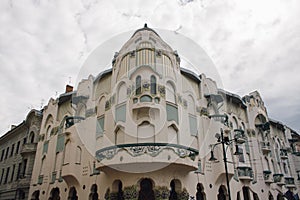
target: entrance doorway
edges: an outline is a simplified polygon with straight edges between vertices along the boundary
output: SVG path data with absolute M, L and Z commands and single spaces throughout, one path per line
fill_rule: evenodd
M 226 200 L 226 190 L 225 186 L 221 185 L 218 191 L 217 199 L 220 200 Z
M 155 197 L 153 189 L 153 185 L 152 180 L 148 178 L 145 178 L 141 180 L 140 185 L 140 189 L 139 193 L 138 200 L 155 200 Z

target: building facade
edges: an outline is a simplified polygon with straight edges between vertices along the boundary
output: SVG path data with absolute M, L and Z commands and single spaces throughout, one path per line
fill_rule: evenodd
M 293 130 L 274 120 L 270 120 L 259 92 L 253 92 L 243 98 L 218 88 L 215 82 L 203 74 L 197 75 L 180 65 L 180 56 L 154 31 L 146 26 L 135 32 L 132 36 L 114 56 L 111 69 L 102 72 L 96 77 L 90 76 L 79 83 L 76 91 L 68 89 L 56 99 L 50 99 L 44 109 L 32 178 L 29 199 L 88 199 L 93 200 L 102 199 L 137 199 L 141 200 L 168 199 L 177 199 L 218 200 L 229 199 L 229 190 L 231 199 L 255 200 L 260 199 L 282 199 L 285 194 L 297 194 L 299 188 L 298 173 L 300 169 L 297 162 L 298 134 Z M 223 162 L 224 155 L 228 162 Z
M 38 138 L 39 134 L 42 115 L 40 111 L 35 110 L 31 110 L 28 114 L 25 120 L 21 124 L 12 127 L 12 129 L 5 134 L 0 138 L 0 150 L 1 154 L 0 161 L 0 199 L 2 200 L 17 199 L 15 200 L 23 199 L 27 199 L 29 191 L 31 178 L 35 156 Z

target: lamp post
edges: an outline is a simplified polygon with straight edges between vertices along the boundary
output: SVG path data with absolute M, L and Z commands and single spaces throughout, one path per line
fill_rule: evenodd
M 222 144 L 223 157 L 224 165 L 225 165 L 226 181 L 228 193 L 228 199 L 231 200 L 230 186 L 229 181 L 228 169 L 227 164 L 227 159 L 225 145 L 230 145 L 234 140 L 236 143 L 236 151 L 234 154 L 234 155 L 238 155 L 240 154 L 237 143 L 241 143 L 243 142 L 237 140 L 239 139 L 238 137 L 241 137 L 241 134 L 243 135 L 243 130 L 236 129 L 235 132 L 239 132 L 240 134 L 236 134 L 237 137 L 234 137 L 235 138 L 230 140 L 228 137 L 224 137 L 224 132 L 222 128 L 220 130 L 220 134 L 216 134 L 216 136 L 218 140 L 218 142 L 212 145 L 211 154 L 209 161 L 216 161 L 217 159 L 215 158 L 213 153 L 214 147 L 220 144 Z M 225 126 L 228 126 L 228 117 L 225 113 L 224 115 L 210 115 L 210 118 L 218 119 L 217 120 L 222 122 Z

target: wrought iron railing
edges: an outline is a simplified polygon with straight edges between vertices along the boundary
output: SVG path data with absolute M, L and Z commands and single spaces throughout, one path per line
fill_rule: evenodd
M 171 150 L 181 158 L 185 158 L 188 157 L 193 160 L 195 159 L 195 156 L 199 154 L 199 151 L 193 148 L 177 144 L 163 143 L 135 143 L 131 144 L 122 144 L 106 147 L 97 151 L 96 152 L 96 158 L 100 161 L 106 159 L 112 159 L 117 153 L 121 151 L 125 151 L 129 153 L 131 156 L 135 157 L 147 154 L 153 157 L 157 156 L 159 154 L 164 150 L 169 149 L 167 150 Z

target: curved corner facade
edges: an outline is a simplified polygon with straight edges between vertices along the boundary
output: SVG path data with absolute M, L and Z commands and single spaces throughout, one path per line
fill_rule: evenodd
M 251 93 L 242 98 L 218 88 L 215 82 L 203 74 L 197 76 L 180 65 L 180 56 L 153 30 L 146 26 L 136 31 L 113 58 L 111 69 L 100 73 L 97 77 L 90 76 L 79 83 L 76 91 L 68 91 L 56 99 L 50 99 L 48 104 L 44 109 L 32 178 L 29 199 L 184 199 L 229 199 L 226 175 L 228 176 L 232 199 L 280 199 L 288 191 L 297 194 L 299 186 L 297 172 L 300 168 L 297 166 L 298 134 L 281 123 L 269 118 L 263 102 L 258 92 Z M 220 143 L 221 139 L 226 140 L 224 152 Z M 227 172 L 223 160 L 223 152 L 227 159 Z

